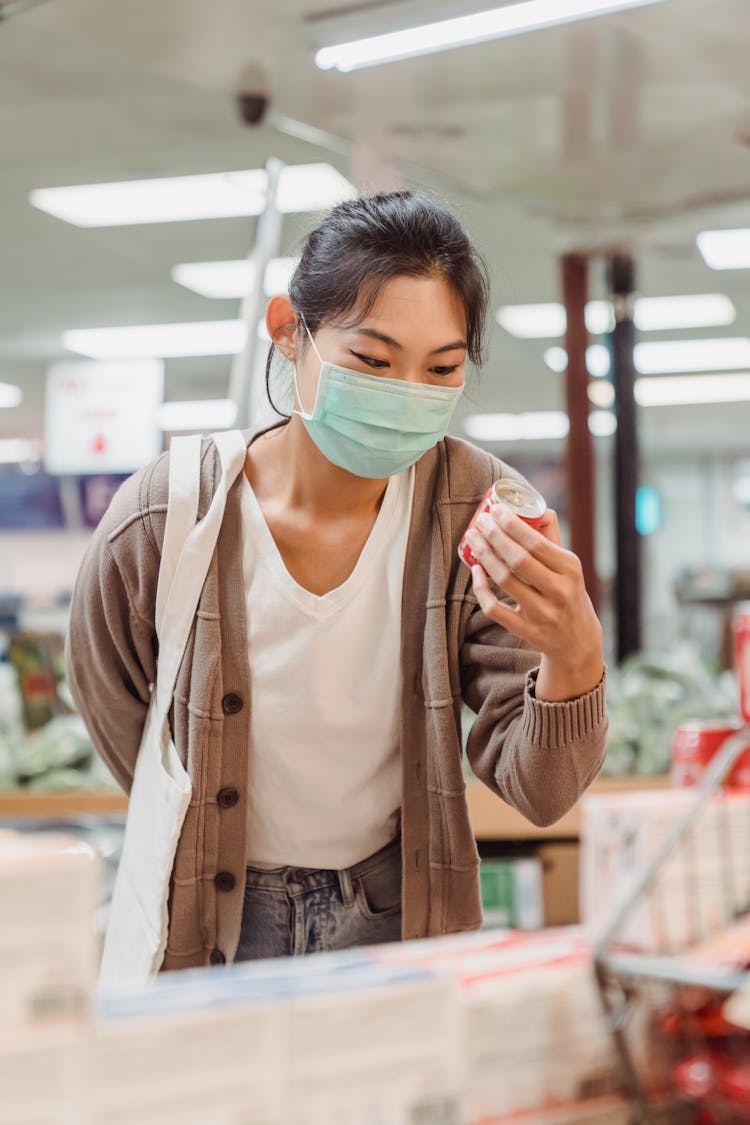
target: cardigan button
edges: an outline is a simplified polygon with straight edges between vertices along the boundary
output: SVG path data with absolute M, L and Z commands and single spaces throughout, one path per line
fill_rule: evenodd
M 230 892 L 236 887 L 236 880 L 233 874 L 225 871 L 221 871 L 216 874 L 214 881 L 217 890 L 224 892 Z
M 236 693 L 230 692 L 223 697 L 222 702 L 222 708 L 225 714 L 232 715 L 239 713 L 243 709 L 244 703 L 242 697 Z
M 222 808 L 227 809 L 235 807 L 239 801 L 239 793 L 237 789 L 233 787 L 225 787 L 220 790 L 217 795 L 217 799 L 218 805 Z
M 213 965 L 222 965 L 226 963 L 226 958 L 223 952 L 217 948 L 213 948 L 210 953 L 210 963 Z

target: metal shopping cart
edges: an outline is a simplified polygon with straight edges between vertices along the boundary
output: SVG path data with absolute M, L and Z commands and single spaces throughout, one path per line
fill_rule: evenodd
M 667 826 L 647 866 L 640 871 L 594 941 L 595 969 L 600 993 L 638 1125 L 749 1125 L 750 1115 L 750 949 L 750 848 L 737 855 L 736 843 L 750 833 L 750 794 L 730 796 L 722 786 L 750 739 L 750 726 L 726 739 L 697 788 L 681 791 L 679 815 Z M 718 857 L 717 878 L 701 879 L 708 851 Z M 681 911 L 678 927 L 672 915 L 677 904 Z

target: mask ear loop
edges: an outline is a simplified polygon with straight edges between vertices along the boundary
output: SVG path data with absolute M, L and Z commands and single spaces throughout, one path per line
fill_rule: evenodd
M 316 400 L 311 413 L 305 412 L 301 399 L 297 376 L 297 364 L 293 363 L 293 376 L 295 392 L 300 408 L 299 410 L 295 408 L 293 412 L 303 418 L 310 420 L 313 418 L 320 388 L 320 372 L 316 394 Z M 300 312 L 299 317 L 309 338 L 314 351 L 320 362 L 322 371 L 323 361 L 304 318 Z

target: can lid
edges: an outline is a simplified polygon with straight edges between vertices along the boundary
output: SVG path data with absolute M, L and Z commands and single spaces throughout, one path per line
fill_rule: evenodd
M 493 484 L 493 492 L 497 500 L 509 507 L 518 515 L 523 518 L 540 518 L 547 509 L 546 502 L 540 493 L 525 481 L 512 479 L 501 479 Z

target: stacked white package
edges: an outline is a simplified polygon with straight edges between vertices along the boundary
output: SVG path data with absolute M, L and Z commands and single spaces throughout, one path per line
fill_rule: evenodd
M 98 1125 L 170 1125 L 211 1122 L 215 1125 L 319 1125 L 371 1125 L 458 1124 L 461 1072 L 455 990 L 449 982 L 422 971 L 380 964 L 358 952 L 162 975 L 152 986 L 119 997 L 111 991 L 102 996 L 94 1035 L 93 1116 Z
M 0 923 L 0 1084 L 3 1125 L 82 1125 L 85 1121 L 88 1034 L 87 1025 L 96 976 L 96 947 L 92 916 L 98 892 L 99 866 L 95 853 L 74 839 L 50 834 L 32 834 L 1 831 L 0 836 L 0 899 L 4 906 Z
M 381 948 L 378 957 L 418 965 L 448 976 L 459 984 L 462 998 L 465 1071 L 465 1101 L 462 1118 L 474 1125 L 505 1120 L 515 1114 L 530 1114 L 518 1120 L 536 1120 L 532 1113 L 560 1114 L 560 1121 L 584 1120 L 580 1105 L 619 1089 L 620 1081 L 616 1057 L 603 1016 L 588 946 L 580 929 L 574 927 L 529 934 L 498 930 Z
M 7 1025 L 0 1027 L 0 1120 L 3 1125 L 97 1125 L 88 1116 L 87 1082 L 88 1078 L 88 1040 L 85 1026 L 68 1021 L 12 1027 Z
M 328 966 L 320 957 L 308 973 L 304 989 L 297 990 L 286 1010 L 284 1040 L 288 1125 L 304 1121 L 306 1125 L 368 1125 L 374 1121 L 386 1125 L 459 1125 L 463 1075 L 457 989 L 451 980 L 413 969 L 362 961 L 358 968 L 352 960 L 347 986 L 335 958 Z
M 175 989 L 170 993 L 148 986 L 118 997 L 113 993 L 102 997 L 94 1020 L 89 1098 L 91 1120 L 98 1125 L 199 1125 L 280 1125 L 276 1089 L 279 1079 L 279 1042 L 278 1007 L 267 997 L 233 1005 L 186 980 L 188 973 L 174 973 L 185 985 L 184 997 Z
M 5 832 L 0 832 L 0 901 L 4 904 L 0 929 L 0 1025 L 85 1017 L 96 980 L 96 949 L 93 916 L 99 885 L 100 869 L 95 852 L 77 840 L 60 835 Z
M 608 1096 L 568 1104 L 564 1106 L 499 1117 L 484 1120 L 478 1125 L 632 1125 L 633 1117 L 632 1105 L 622 1098 L 615 1096 Z
M 745 859 L 750 852 L 750 793 L 724 794 L 705 803 L 684 838 L 661 866 L 652 888 L 638 900 L 616 935 L 616 941 L 650 953 L 674 953 L 716 931 L 750 900 L 750 866 Z M 676 825 L 696 801 L 696 792 L 688 789 L 588 795 L 583 800 L 581 863 L 581 917 L 593 941 L 600 937 Z

